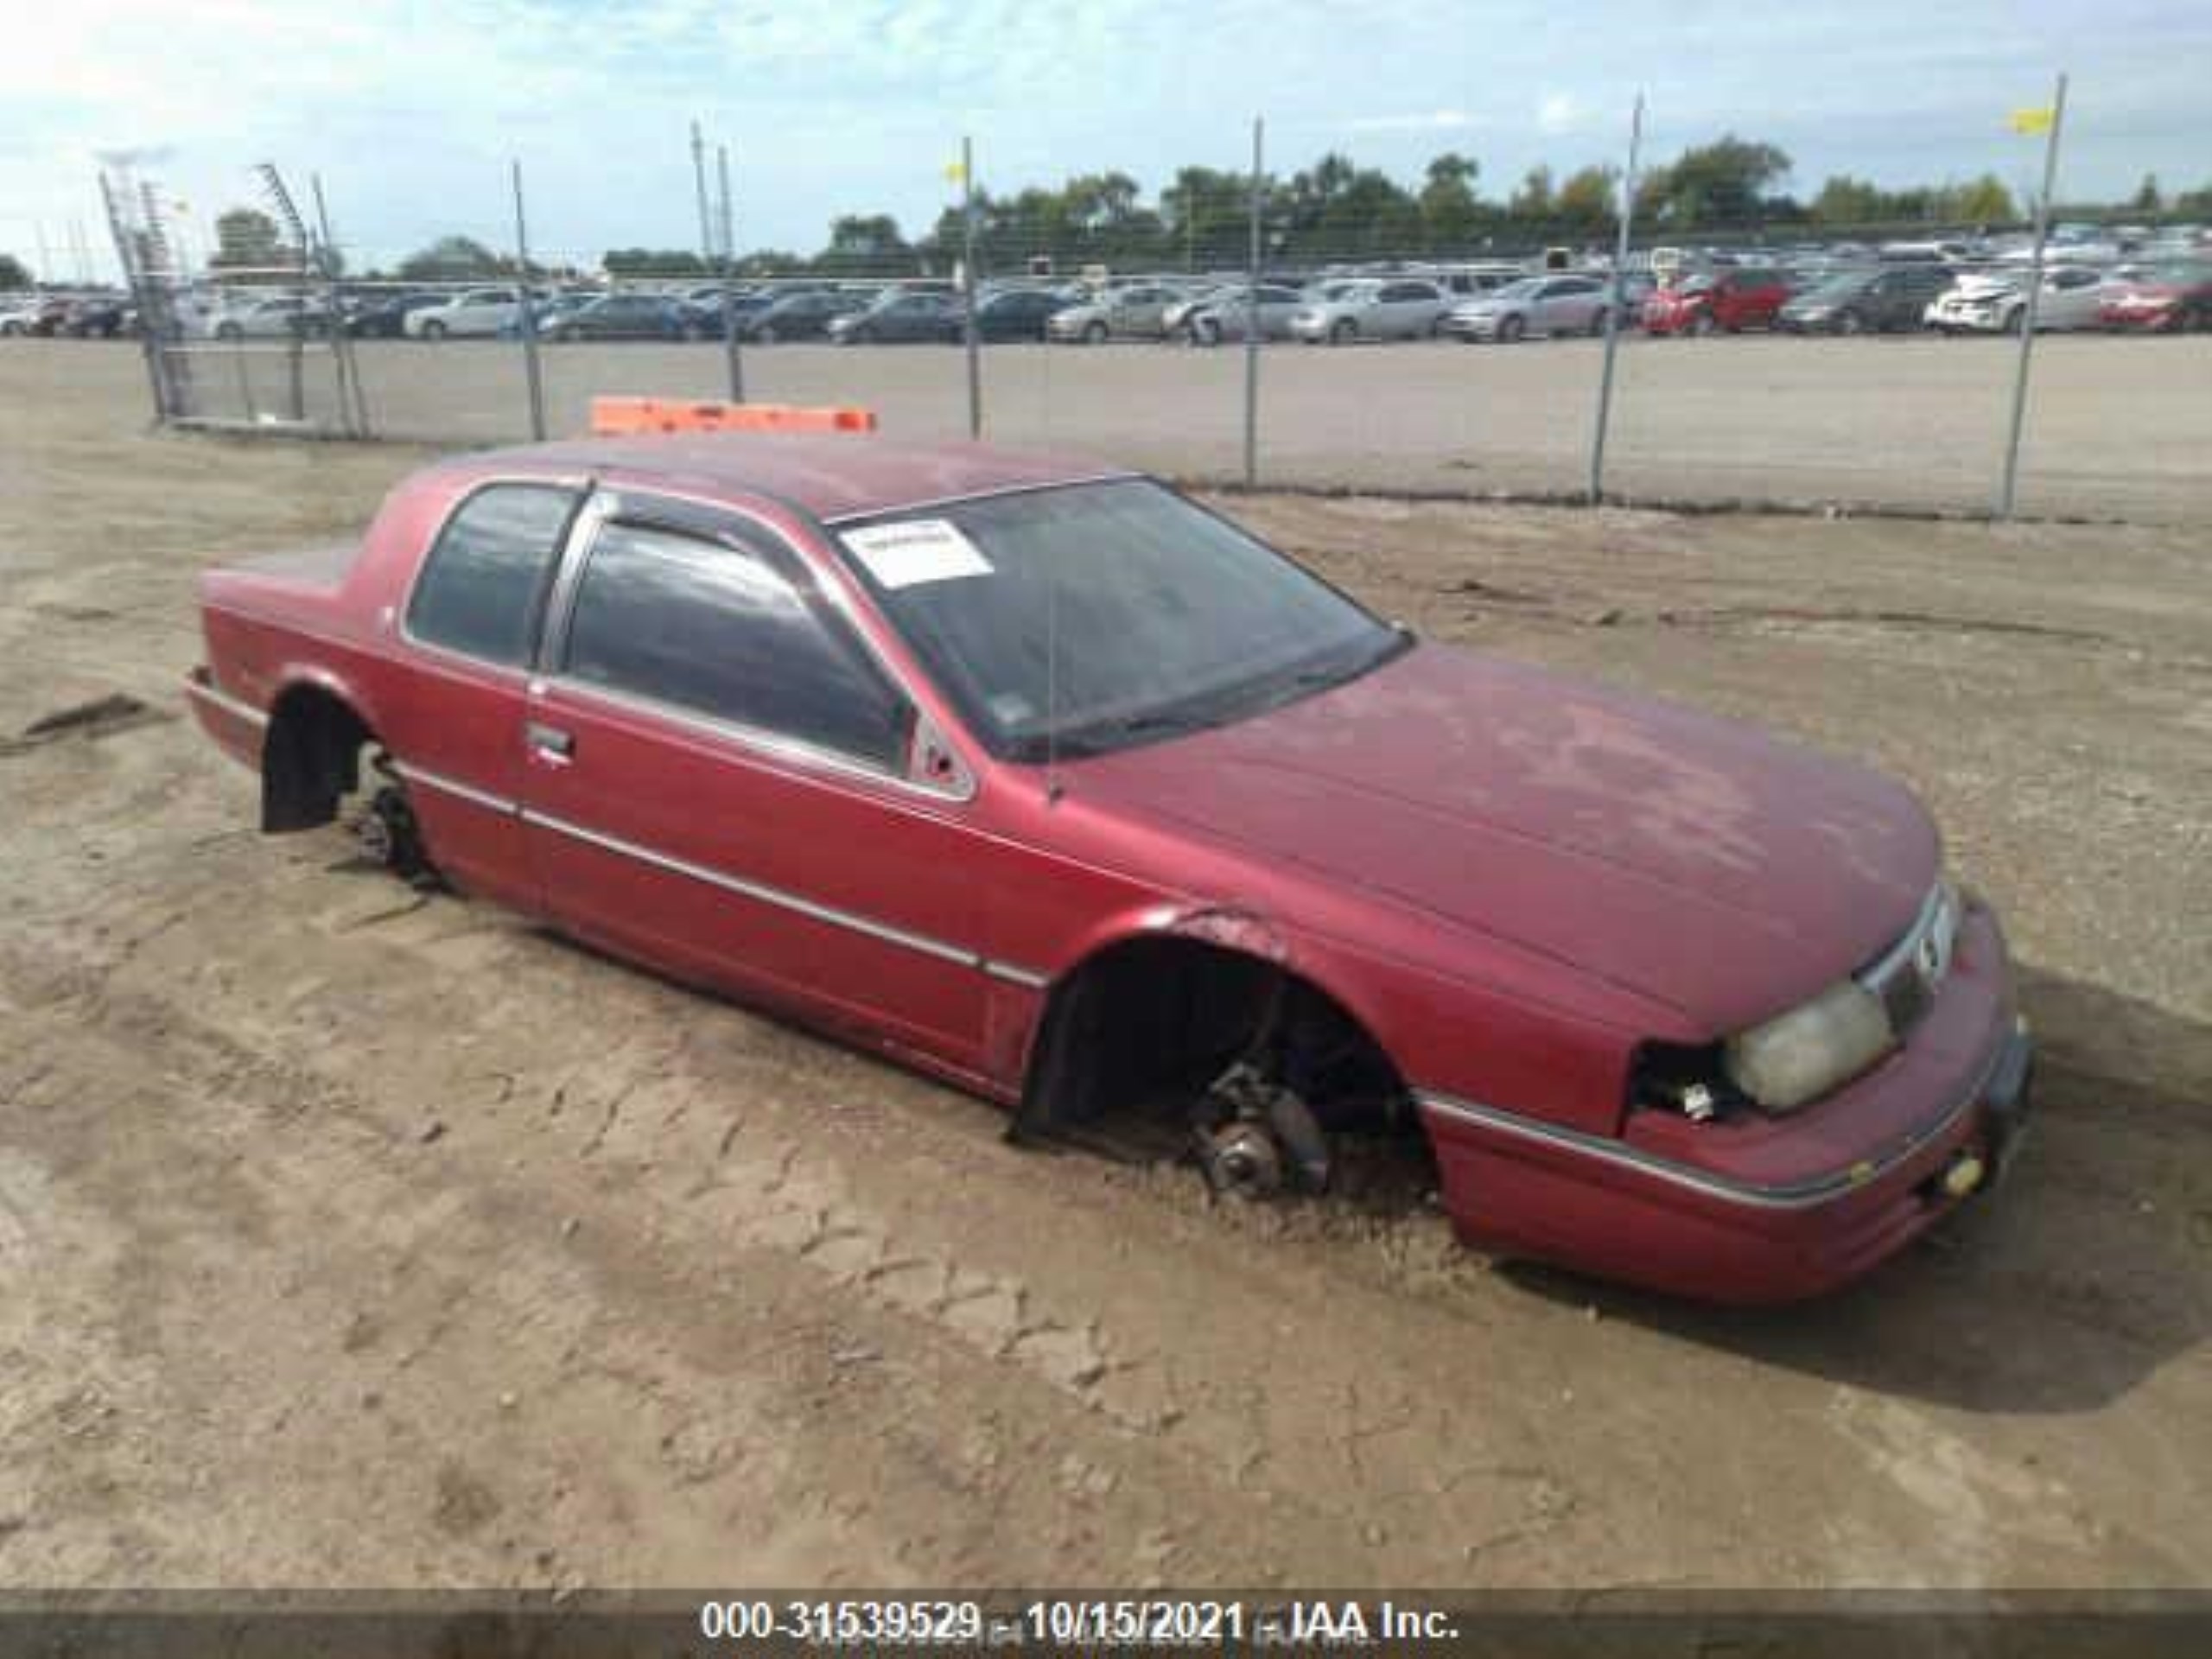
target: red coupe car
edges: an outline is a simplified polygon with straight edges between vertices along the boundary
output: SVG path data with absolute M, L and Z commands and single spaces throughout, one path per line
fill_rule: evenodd
M 1375 616 L 1237 526 L 1142 475 L 1033 454 L 856 437 L 735 434 L 590 440 L 466 457 L 422 472 L 395 490 L 358 549 L 234 563 L 203 578 L 207 662 L 188 683 L 199 721 L 260 778 L 263 828 L 294 831 L 357 813 L 365 846 L 405 873 L 438 876 L 668 973 L 770 1003 L 1009 1105 L 1021 1135 L 1073 1135 L 1109 1113 L 1170 1114 L 1219 1185 L 1253 1192 L 1324 1187 L 1346 1135 L 1426 1135 L 1449 1215 L 1470 1243 L 1704 1299 L 1783 1300 L 1843 1283 L 1891 1254 L 1999 1170 L 2026 1112 L 2030 1052 L 1996 917 L 1947 879 L 1930 817 L 1898 783 L 1738 726 L 1508 660 L 1427 642 Z

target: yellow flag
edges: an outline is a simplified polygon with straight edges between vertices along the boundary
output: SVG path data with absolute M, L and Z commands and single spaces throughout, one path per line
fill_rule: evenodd
M 2008 123 L 2014 132 L 2023 134 L 2038 134 L 2049 131 L 2054 124 L 2056 117 L 2055 107 L 2047 105 L 2014 109 L 2010 115 Z
M 963 162 L 956 160 L 946 164 L 944 169 L 944 176 L 950 184 L 961 185 L 966 182 L 966 168 Z

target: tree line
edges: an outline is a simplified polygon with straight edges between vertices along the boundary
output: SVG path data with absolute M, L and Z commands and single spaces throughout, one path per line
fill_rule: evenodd
M 1557 177 L 1548 165 L 1534 166 L 1502 194 L 1486 194 L 1477 159 L 1452 150 L 1433 157 L 1413 187 L 1333 152 L 1288 176 L 1264 176 L 1260 184 L 1264 259 L 1287 264 L 1395 257 L 1471 258 L 1601 240 L 1615 228 L 1618 170 L 1594 164 Z M 1092 264 L 1120 270 L 1241 267 L 1248 253 L 1253 184 L 1248 175 L 1185 165 L 1148 201 L 1137 179 L 1122 171 L 1076 174 L 1057 188 L 1030 187 L 1003 195 L 976 189 L 975 235 L 981 269 L 1016 271 L 1041 256 L 1063 273 Z M 1638 179 L 1635 223 L 1640 239 L 1904 230 L 1913 226 L 1990 229 L 2018 226 L 2024 207 L 1996 175 L 1893 190 L 1843 174 L 1827 178 L 1808 199 L 1787 191 L 1792 161 L 1779 146 L 1728 135 L 1686 150 Z M 961 257 L 966 233 L 964 209 L 956 202 L 912 238 L 888 213 L 839 214 L 818 251 L 756 249 L 734 262 L 739 275 L 811 274 L 830 276 L 946 274 Z M 467 237 L 444 236 L 372 276 L 423 281 L 513 277 L 518 270 L 513 257 Z M 211 269 L 266 270 L 297 264 L 274 221 L 254 207 L 221 214 Z M 2066 215 L 2212 218 L 2212 185 L 2169 198 L 2149 176 L 2126 202 L 2062 207 Z M 631 247 L 606 251 L 601 266 L 613 276 L 711 276 L 719 269 L 694 249 Z

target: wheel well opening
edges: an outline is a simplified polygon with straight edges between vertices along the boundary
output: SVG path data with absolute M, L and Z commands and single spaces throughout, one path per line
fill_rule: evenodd
M 1405 1084 L 1381 1046 L 1338 1001 L 1287 967 L 1247 952 L 1180 937 L 1155 937 L 1116 945 L 1087 963 L 1055 992 L 1039 1037 L 1015 1128 L 1019 1133 L 1095 1139 L 1110 1123 L 1116 1150 L 1140 1153 L 1183 1146 L 1195 1112 L 1224 1075 L 1236 1070 L 1296 1095 L 1325 1134 L 1397 1133 L 1417 1122 Z
M 303 830 L 327 823 L 336 817 L 341 799 L 359 786 L 359 752 L 374 736 L 355 711 L 340 697 L 318 687 L 302 686 L 284 692 L 273 709 L 264 745 L 262 829 L 271 833 Z

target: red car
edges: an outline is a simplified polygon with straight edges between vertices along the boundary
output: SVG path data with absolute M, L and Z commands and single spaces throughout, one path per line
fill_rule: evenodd
M 1692 276 L 1679 286 L 1658 289 L 1645 303 L 1642 318 L 1646 331 L 1656 334 L 1733 333 L 1747 328 L 1771 328 L 1791 293 L 1787 279 L 1777 270 L 1745 267 Z
M 1900 784 L 1730 723 L 1507 660 L 1427 642 L 1378 619 L 1232 524 L 1143 476 L 1036 454 L 855 437 L 734 435 L 597 439 L 467 457 L 424 470 L 396 489 L 356 550 L 232 564 L 202 579 L 207 658 L 188 690 L 206 732 L 258 774 L 265 830 L 330 823 L 357 796 L 365 845 L 405 872 L 429 872 L 668 973 L 779 1007 L 1009 1106 L 1018 1135 L 1051 1137 L 1116 1112 L 1166 1113 L 1221 1185 L 1254 1192 L 1324 1186 L 1344 1135 L 1425 1134 L 1458 1231 L 1479 1246 L 1712 1300 L 1783 1300 L 1838 1286 L 1888 1256 L 1999 1170 L 2026 1109 L 2030 1052 L 1997 918 L 1945 879 L 1936 827 Z
M 2108 327 L 2171 332 L 2212 329 L 2212 264 L 2183 263 L 2155 267 L 2139 276 L 2114 284 L 2099 308 L 2100 321 Z

